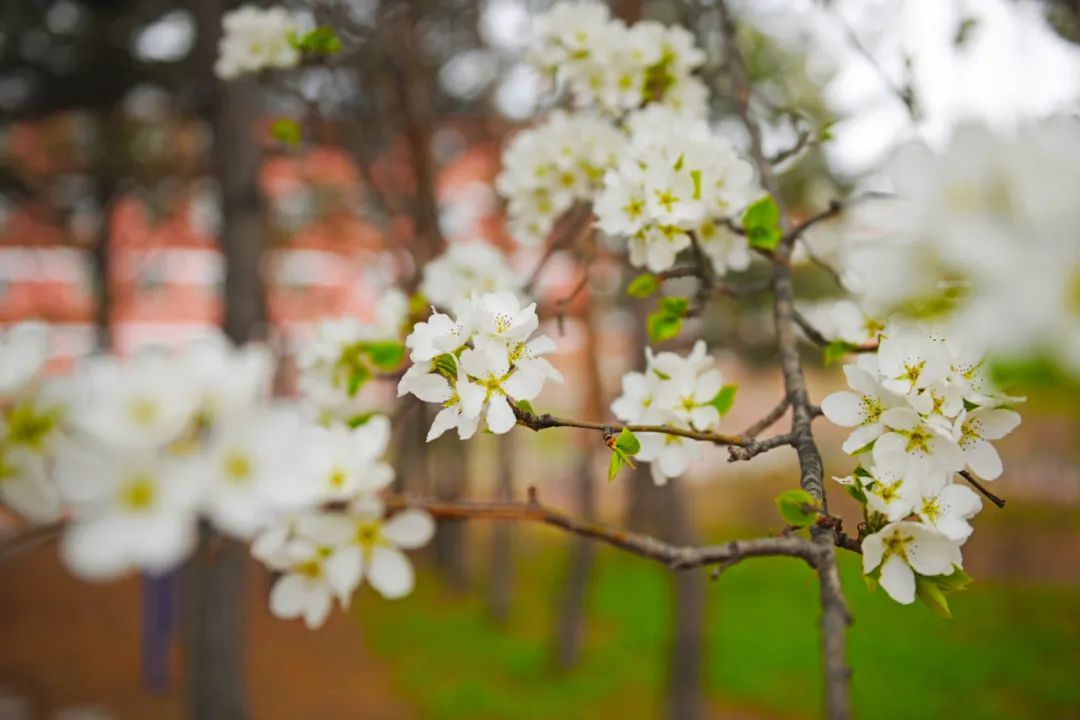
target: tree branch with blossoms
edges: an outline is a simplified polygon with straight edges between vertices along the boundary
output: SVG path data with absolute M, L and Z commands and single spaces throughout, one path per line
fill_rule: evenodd
M 792 150 L 767 156 L 735 16 L 718 1 L 728 94 L 750 143 L 746 153 L 708 118 L 709 90 L 700 76 L 706 56 L 686 30 L 653 22 L 614 22 L 603 4 L 559 2 L 538 18 L 531 59 L 567 106 L 512 136 L 495 187 L 505 200 L 510 234 L 520 246 L 545 246 L 530 276 L 520 277 L 500 250 L 482 243 L 439 245 L 427 111 L 413 105 L 407 134 L 424 158 L 419 230 L 430 236 L 414 296 L 386 292 L 371 323 L 349 316 L 322 320 L 298 356 L 301 398 L 290 405 L 270 401 L 273 360 L 266 348 L 211 338 L 182 352 L 95 359 L 64 384 L 45 377 L 46 341 L 42 328 L 26 324 L 0 334 L 0 498 L 35 527 L 1 547 L 0 553 L 58 531 L 64 562 L 80 577 L 96 580 L 173 568 L 191 553 L 200 522 L 250 543 L 253 555 L 278 574 L 268 599 L 273 614 L 318 627 L 335 605 L 346 606 L 363 581 L 387 599 L 405 596 L 416 582 L 406 551 L 429 541 L 437 518 L 533 522 L 602 542 L 675 569 L 725 567 L 751 557 L 788 556 L 803 559 L 819 576 L 826 711 L 831 719 L 851 715 L 845 632 L 851 619 L 837 570 L 837 547 L 860 554 L 865 581 L 904 605 L 918 600 L 948 615 L 947 595 L 967 585 L 961 550 L 984 498 L 1005 505 L 986 485 L 1004 473 L 994 442 L 1019 425 L 1018 402 L 996 388 L 986 353 L 1030 346 L 1072 363 L 1080 331 L 1074 295 L 1080 260 L 1060 229 L 1077 226 L 1076 204 L 1028 187 L 1050 167 L 1056 189 L 1077 184 L 1058 158 L 1080 149 L 1076 124 L 1028 128 L 1006 142 L 965 131 L 960 149 L 908 148 L 896 164 L 897 192 L 861 199 L 888 226 L 882 203 L 904 203 L 905 221 L 872 242 L 853 242 L 824 267 L 855 299 L 828 314 L 833 326 L 795 305 L 794 251 L 831 219 L 842 225 L 855 199 L 834 202 L 797 223 L 783 198 L 775 166 L 808 142 L 801 132 Z M 437 407 L 427 441 L 453 431 L 464 441 L 480 433 L 573 428 L 597 432 L 610 451 L 609 479 L 627 465 L 646 462 L 657 485 L 682 476 L 708 445 L 725 447 L 732 463 L 790 446 L 798 457 L 798 483 L 776 499 L 786 527 L 781 535 L 699 547 L 676 545 L 575 518 L 541 504 L 534 489 L 525 503 L 452 501 L 392 494 L 393 470 L 384 458 L 395 416 L 373 411 L 361 390 L 371 379 L 396 377 L 398 392 Z M 646 348 L 644 370 L 624 374 L 608 420 L 564 418 L 532 408 L 546 384 L 564 382 L 531 295 L 551 257 L 590 236 L 607 240 L 636 272 L 626 293 L 658 302 L 646 325 L 656 345 L 681 336 L 687 317 L 707 318 L 708 302 L 717 295 L 769 294 L 784 396 L 740 434 L 721 430 L 737 394 L 701 339 L 684 352 Z M 217 72 L 222 79 L 293 68 L 343 50 L 332 28 L 302 29 L 286 11 L 246 8 L 226 17 Z M 859 466 L 835 482 L 863 509 L 857 535 L 848 535 L 830 509 L 824 462 L 811 424 L 820 415 L 852 431 L 841 447 Z M 801 337 L 824 349 L 825 361 L 850 359 L 842 369 L 850 389 L 831 393 L 815 406 L 807 386 Z M 979 212 L 1004 225 L 985 254 L 971 251 L 972 215 Z M 1048 195 L 1050 199 L 1002 221 L 1001 187 L 1017 200 Z M 730 278 L 755 263 L 767 263 L 768 278 L 760 284 Z M 680 277 L 698 281 L 694 298 L 670 294 Z M 953 167 L 974 157 L 987 164 L 974 173 Z M 1025 173 L 1009 174 L 999 157 L 1025 165 Z M 788 429 L 761 436 L 790 413 Z M 399 82 L 400 103 L 416 101 Z M 1003 327 L 988 338 L 978 328 Z M 971 153 L 974 142 L 994 151 Z

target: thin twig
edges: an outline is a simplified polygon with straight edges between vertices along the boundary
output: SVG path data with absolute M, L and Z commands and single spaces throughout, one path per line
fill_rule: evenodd
M 900 100 L 906 109 L 911 120 L 916 123 L 920 120 L 921 112 L 909 77 L 902 85 L 893 80 L 877 60 L 863 44 L 851 26 L 838 11 L 836 15 L 838 22 L 844 30 L 849 42 L 856 51 L 865 59 L 880 78 L 889 91 Z
M 747 438 L 754 438 L 781 418 L 790 406 L 790 399 L 785 395 L 775 407 L 765 416 L 747 428 L 740 436 Z
M 993 493 L 980 482 L 973 474 L 966 470 L 961 470 L 959 474 L 979 492 L 999 508 L 1004 508 L 1006 501 Z
M 777 165 L 801 152 L 808 145 L 812 135 L 809 129 L 805 128 L 799 132 L 795 142 L 791 147 L 780 151 L 765 159 L 772 165 Z
M 546 249 L 526 281 L 523 290 L 526 294 L 531 294 L 543 271 L 547 264 L 558 251 L 573 247 L 585 236 L 592 231 L 592 210 L 589 204 L 577 204 L 566 211 L 553 228 Z
M 480 519 L 533 522 L 550 525 L 576 535 L 597 540 L 642 557 L 658 561 L 671 569 L 681 570 L 719 564 L 730 565 L 750 557 L 779 556 L 799 557 L 815 568 L 821 551 L 809 540 L 796 537 L 766 537 L 733 541 L 716 545 L 696 547 L 670 544 L 650 536 L 609 528 L 603 525 L 574 518 L 540 504 L 537 499 L 535 488 L 530 488 L 529 499 L 526 503 L 504 502 L 445 502 L 422 499 L 398 498 L 388 502 L 388 508 L 419 507 L 439 518 Z
M 625 429 L 634 432 L 650 432 L 682 437 L 720 445 L 740 446 L 748 444 L 752 441 L 736 436 L 712 432 L 691 430 L 664 425 L 603 423 L 560 418 L 546 413 L 541 415 L 533 414 L 516 407 L 514 411 L 520 425 L 536 431 L 560 427 L 576 428 L 600 431 L 608 435 L 616 434 Z

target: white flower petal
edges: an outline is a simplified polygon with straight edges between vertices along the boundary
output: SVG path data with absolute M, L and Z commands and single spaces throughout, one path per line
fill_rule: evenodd
M 414 586 L 414 572 L 408 559 L 401 551 L 392 548 L 376 546 L 372 549 L 368 577 L 370 584 L 386 598 L 391 599 L 402 597 L 410 593 Z

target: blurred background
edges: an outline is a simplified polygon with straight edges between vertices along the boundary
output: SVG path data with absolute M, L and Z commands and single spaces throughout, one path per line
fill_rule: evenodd
M 453 242 L 491 242 L 526 276 L 543 253 L 512 243 L 493 186 L 505 140 L 554 101 L 524 60 L 532 17 L 548 4 L 532 0 L 323 0 L 286 4 L 339 31 L 344 51 L 323 66 L 223 85 L 211 73 L 225 0 L 8 0 L 0 11 L 0 324 L 35 318 L 49 322 L 56 373 L 98 348 L 126 354 L 150 345 L 181 346 L 222 323 L 234 338 L 266 339 L 282 356 L 277 392 L 295 393 L 293 357 L 319 318 L 349 314 L 370 318 L 387 287 L 415 288 L 417 269 Z M 808 569 L 784 559 L 755 560 L 712 578 L 705 571 L 678 574 L 544 528 L 445 522 L 422 558 L 415 594 L 389 603 L 362 589 L 353 608 L 316 631 L 269 615 L 267 570 L 251 561 L 237 577 L 244 696 L 253 718 L 806 718 L 821 708 L 817 581 Z M 747 0 L 733 3 L 770 154 L 798 144 L 803 149 L 779 166 L 786 199 L 796 214 L 809 215 L 851 188 L 867 185 L 891 149 L 915 136 L 940 144 L 958 123 L 974 119 L 999 127 L 1057 112 L 1076 113 L 1080 96 L 1080 5 L 1073 0 Z M 855 621 L 849 636 L 858 717 L 1076 718 L 1080 709 L 1080 391 L 1032 381 L 1021 428 L 1001 443 L 1007 473 L 993 488 L 1009 502 L 1003 511 L 987 504 L 964 554 L 975 585 L 954 599 L 952 621 L 866 590 L 855 557 L 840 558 Z M 62 569 L 51 541 L 22 543 L 0 555 L 0 718 L 185 718 L 198 657 L 186 636 L 192 594 L 186 572 L 87 586 Z M 566 431 L 420 443 L 429 421 L 416 410 L 397 426 L 394 455 L 403 490 L 448 498 L 522 498 L 531 484 L 547 504 L 678 542 L 700 542 L 780 531 L 772 499 L 797 476 L 794 454 L 781 451 L 733 465 L 715 448 L 681 480 L 657 489 L 645 471 L 605 482 L 606 451 L 595 439 Z M 561 251 L 546 265 L 535 290 L 567 385 L 547 388 L 536 407 L 589 420 L 606 418 L 622 373 L 641 364 L 643 307 L 623 294 L 629 276 L 613 250 L 592 257 Z M 705 337 L 739 396 L 724 428 L 736 432 L 772 409 L 783 392 L 773 361 L 771 313 L 762 299 L 718 299 L 682 338 Z M 744 143 L 722 73 L 718 19 L 711 2 L 612 0 L 615 15 L 686 24 L 707 51 L 717 121 Z M 804 261 L 795 280 L 807 308 L 837 293 L 827 271 Z M 838 450 L 845 433 L 822 420 L 816 426 L 829 475 L 846 475 L 853 463 Z M 818 401 L 843 381 L 807 347 L 811 395 Z M 833 491 L 834 510 L 855 526 L 858 506 Z M 837 234 L 825 226 L 810 242 L 826 258 Z M 372 405 L 387 407 L 394 387 L 372 387 Z M 17 520 L 0 509 L 0 533 L 15 531 Z

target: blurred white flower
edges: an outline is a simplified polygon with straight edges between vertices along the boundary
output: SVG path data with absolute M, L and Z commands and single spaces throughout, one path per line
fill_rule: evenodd
M 428 512 L 418 509 L 408 509 L 401 511 L 384 521 L 384 507 L 375 499 L 366 499 L 354 506 L 347 518 L 352 530 L 346 545 L 335 552 L 328 561 L 328 567 L 332 576 L 341 578 L 344 586 L 355 588 L 365 579 L 386 599 L 396 599 L 409 594 L 414 586 L 414 573 L 410 562 L 401 549 L 415 549 L 427 544 L 434 534 L 435 524 Z
M 18 324 L 6 329 L 0 329 L 0 399 L 19 393 L 41 373 L 48 358 L 48 331 L 46 326 L 40 323 L 28 322 Z
M 134 570 L 164 572 L 176 566 L 188 555 L 196 539 L 196 512 L 203 480 L 186 458 L 159 454 L 149 449 L 123 452 L 91 450 L 69 442 L 58 448 L 54 473 L 61 492 L 73 511 L 72 520 L 65 529 L 61 544 L 61 555 L 74 574 L 91 580 L 109 580 Z
M 453 308 L 456 304 L 467 300 L 471 295 L 504 291 L 516 292 L 523 286 L 523 280 L 509 266 L 502 252 L 495 247 L 483 241 L 451 244 L 444 253 L 424 266 L 420 293 L 435 306 L 446 309 Z
M 291 41 L 296 38 L 300 25 L 298 18 L 282 7 L 264 8 L 246 5 L 224 14 L 222 25 L 222 35 L 219 42 L 218 57 L 214 69 L 216 75 L 223 80 L 231 80 L 248 73 L 256 73 L 266 69 L 282 69 L 296 66 L 300 59 L 300 52 Z

